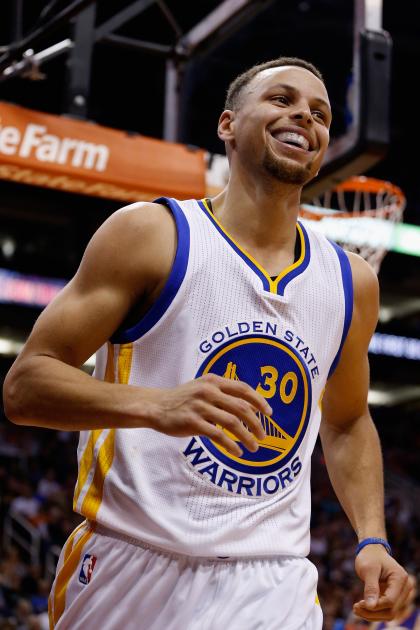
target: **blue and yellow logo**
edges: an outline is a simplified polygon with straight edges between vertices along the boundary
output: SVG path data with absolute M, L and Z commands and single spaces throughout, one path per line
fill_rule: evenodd
M 259 443 L 259 450 L 254 454 L 241 445 L 243 454 L 240 458 L 230 454 L 220 445 L 204 436 L 199 438 L 206 449 L 220 462 L 239 472 L 258 475 L 277 471 L 289 462 L 297 450 L 306 432 L 311 408 L 311 391 L 310 378 L 306 366 L 293 348 L 283 341 L 267 336 L 244 336 L 234 341 L 230 341 L 215 350 L 204 362 L 197 373 L 197 377 L 211 372 L 227 378 L 240 380 L 246 382 L 266 398 L 273 410 L 272 417 L 258 414 L 266 434 L 265 439 Z M 237 438 L 227 431 L 229 436 L 237 442 Z

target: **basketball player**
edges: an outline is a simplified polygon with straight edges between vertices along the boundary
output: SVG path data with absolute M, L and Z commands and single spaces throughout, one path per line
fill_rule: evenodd
M 79 472 L 73 507 L 86 518 L 63 548 L 50 600 L 50 624 L 56 629 L 208 630 L 321 630 L 323 617 L 316 593 L 317 571 L 309 561 L 310 460 L 322 416 L 321 436 L 330 478 L 360 541 L 355 568 L 365 585 L 364 599 L 355 604 L 355 613 L 369 620 L 390 619 L 410 594 L 406 573 L 390 555 L 384 527 L 381 452 L 378 437 L 367 408 L 368 376 L 367 348 L 378 317 L 378 282 L 370 267 L 297 222 L 301 188 L 317 174 L 329 140 L 331 114 L 326 87 L 317 69 L 303 60 L 284 58 L 254 67 L 232 83 L 217 130 L 230 160 L 231 176 L 226 189 L 212 200 L 183 201 L 161 198 L 154 203 L 136 203 L 115 213 L 100 229 L 89 244 L 77 275 L 41 316 L 5 383 L 6 412 L 14 423 L 81 432 L 78 454 Z M 98 351 L 94 378 L 77 369 L 94 351 Z

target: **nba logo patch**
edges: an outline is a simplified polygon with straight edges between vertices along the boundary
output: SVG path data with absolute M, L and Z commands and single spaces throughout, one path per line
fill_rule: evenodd
M 82 564 L 79 576 L 79 582 L 86 585 L 90 582 L 95 565 L 97 560 L 96 556 L 89 554 L 85 554 Z

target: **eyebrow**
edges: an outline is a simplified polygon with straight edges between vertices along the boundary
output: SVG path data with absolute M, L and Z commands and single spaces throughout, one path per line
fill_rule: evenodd
M 282 83 L 278 83 L 268 87 L 267 88 L 266 92 L 278 89 L 284 89 L 295 94 L 299 93 L 298 92 L 298 91 L 295 87 L 288 84 Z M 323 99 L 319 97 L 314 97 L 312 100 L 322 105 L 330 112 L 331 112 L 331 108 L 328 102 Z

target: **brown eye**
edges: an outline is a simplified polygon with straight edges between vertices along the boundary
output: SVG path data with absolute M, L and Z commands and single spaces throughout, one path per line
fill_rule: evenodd
M 273 100 L 274 100 L 282 104 L 286 104 L 285 105 L 289 104 L 289 98 L 283 95 L 278 95 L 280 96 L 275 96 Z

